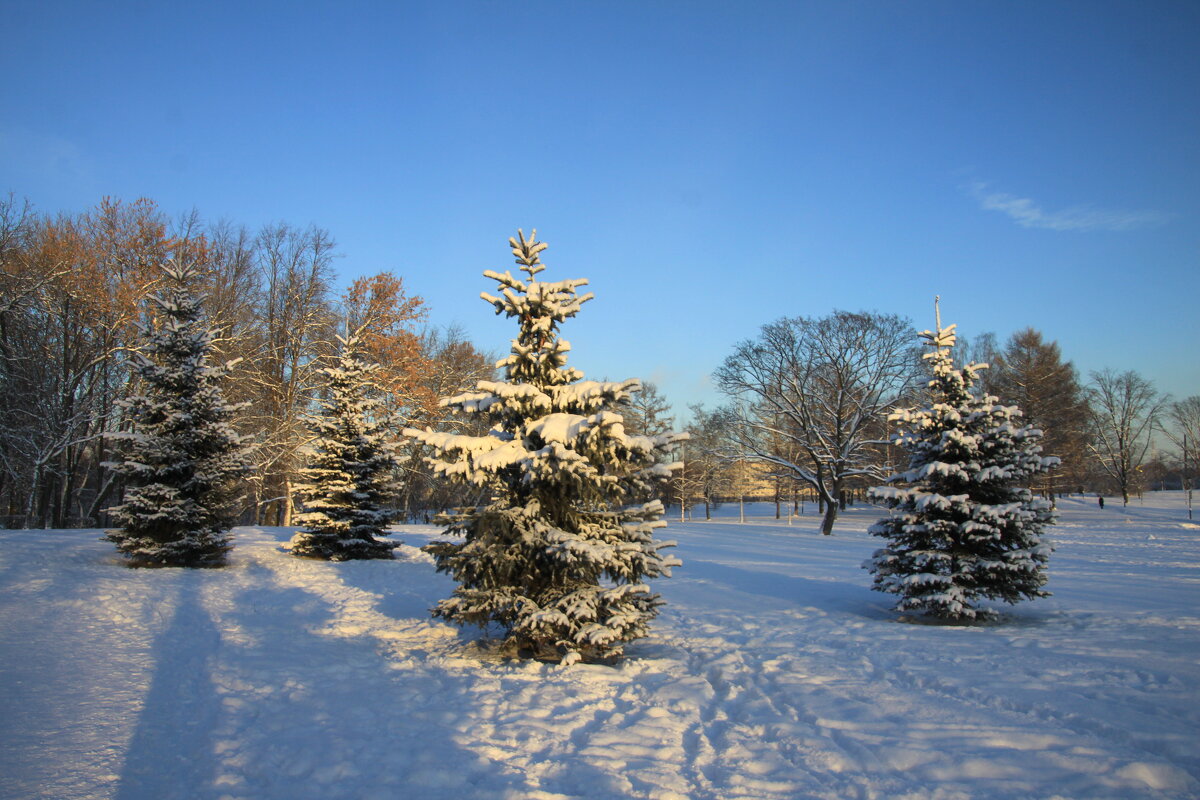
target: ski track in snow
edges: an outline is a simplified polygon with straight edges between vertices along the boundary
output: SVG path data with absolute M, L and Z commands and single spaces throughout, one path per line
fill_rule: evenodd
M 281 551 L 290 529 L 239 528 L 231 567 L 221 570 L 129 570 L 95 531 L 0 532 L 0 798 L 7 800 L 311 798 L 632 798 L 719 800 L 842 798 L 1200 798 L 1200 527 L 1182 522 L 1178 495 L 1098 513 L 1089 501 L 1063 500 L 1049 585 L 1055 597 L 1010 608 L 1001 624 L 968 627 L 900 622 L 859 565 L 878 544 L 864 529 L 881 512 L 854 508 L 829 537 L 818 536 L 813 513 L 791 525 L 764 518 L 671 524 L 684 566 L 655 586 L 668 601 L 650 637 L 632 645 L 621 664 L 565 667 L 491 659 L 473 644 L 480 634 L 431 619 L 427 609 L 453 587 L 414 546 L 402 547 L 399 560 L 333 564 L 292 558 Z M 417 547 L 437 534 L 431 527 L 404 527 L 398 537 Z

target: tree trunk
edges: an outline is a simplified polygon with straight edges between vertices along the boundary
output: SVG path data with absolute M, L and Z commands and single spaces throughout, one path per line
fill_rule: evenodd
M 68 447 L 63 452 L 60 458 L 61 485 L 56 499 L 53 520 L 55 528 L 67 528 L 70 514 L 70 506 L 74 495 L 77 476 L 78 457 L 72 453 L 78 448 Z
M 293 510 L 292 493 L 292 484 L 289 476 L 284 479 L 284 489 L 283 493 L 281 514 L 282 518 L 281 525 L 284 527 L 290 527 L 292 523 Z
M 825 503 L 825 513 L 821 525 L 821 533 L 824 535 L 832 535 L 832 529 L 838 515 L 838 503 L 830 501 Z
M 92 502 L 86 513 L 87 520 L 85 520 L 84 525 L 92 522 L 99 525 L 101 521 L 101 514 L 106 512 L 104 505 L 115 484 L 116 473 L 109 473 L 100 485 Z
M 37 498 L 41 489 L 41 477 L 44 465 L 40 459 L 34 462 L 34 467 L 24 508 L 24 520 L 21 527 L 29 528 L 33 527 L 35 516 L 37 509 Z

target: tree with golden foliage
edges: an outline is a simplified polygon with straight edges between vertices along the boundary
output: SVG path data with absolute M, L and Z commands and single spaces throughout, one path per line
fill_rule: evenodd
M 4 497 L 10 523 L 59 527 L 81 521 L 94 523 L 114 483 L 102 466 L 106 456 L 105 434 L 123 425 L 116 403 L 130 380 L 125 355 L 133 344 L 142 302 L 158 280 L 157 266 L 182 246 L 167 234 L 165 218 L 151 201 L 123 202 L 106 198 L 99 206 L 78 216 L 37 217 L 25 205 L 19 212 L 11 199 L 0 206 L 3 245 L 0 287 L 0 370 L 5 401 L 0 421 Z
M 386 406 L 393 417 L 404 425 L 426 420 L 437 414 L 438 396 L 424 379 L 433 369 L 433 365 L 423 346 L 422 336 L 414 326 L 427 318 L 424 300 L 418 296 L 408 294 L 402 278 L 387 271 L 376 275 L 355 280 L 346 293 L 344 303 L 347 330 L 357 331 L 363 356 L 377 367 L 374 379 L 384 393 Z

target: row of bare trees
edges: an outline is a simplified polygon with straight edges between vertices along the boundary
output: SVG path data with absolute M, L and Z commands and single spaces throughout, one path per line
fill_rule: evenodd
M 857 480 L 881 481 L 888 466 L 884 449 L 886 414 L 911 394 L 920 368 L 909 323 L 896 315 L 838 312 L 823 318 L 786 318 L 764 326 L 759 338 L 739 344 L 713 376 L 717 385 L 734 400 L 726 414 L 735 451 L 769 467 L 773 475 L 808 486 L 818 494 L 824 508 L 822 533 L 830 534 L 846 491 Z
M 327 230 L 276 223 L 254 231 L 228 222 L 206 223 L 195 213 L 172 222 L 152 202 L 107 200 L 80 215 L 43 215 L 11 197 L 0 203 L 0 516 L 9 527 L 64 527 L 106 524 L 104 509 L 120 499 L 120 477 L 105 465 L 112 456 L 110 436 L 127 425 L 121 400 L 135 388 L 129 362 L 145 312 L 144 298 L 160 283 L 162 263 L 182 256 L 203 265 L 206 313 L 219 334 L 220 357 L 235 361 L 226 396 L 243 406 L 236 424 L 252 444 L 253 475 L 246 487 L 245 522 L 288 525 L 295 508 L 293 487 L 310 433 L 305 419 L 322 387 L 318 369 L 334 350 L 335 336 L 347 327 L 363 328 L 371 355 L 381 364 L 388 405 L 398 427 L 444 423 L 437 399 L 492 373 L 491 360 L 454 331 L 430 327 L 422 299 L 408 294 L 402 279 L 387 272 L 357 280 L 339 295 L 332 266 L 337 246 Z M 441 490 L 424 472 L 419 458 L 405 464 L 410 478 L 398 503 L 410 510 L 453 500 L 434 496 Z
M 746 492 L 746 464 L 751 464 L 759 485 L 773 485 L 776 502 L 799 488 L 815 497 L 823 514 L 822 531 L 828 535 L 847 499 L 888 477 L 899 466 L 890 444 L 889 413 L 918 403 L 929 377 L 915 346 L 916 336 L 910 321 L 894 315 L 837 311 L 823 318 L 789 317 L 763 326 L 758 337 L 738 344 L 714 374 L 714 383 L 729 397 L 729 404 L 710 412 L 695 407 L 686 453 L 691 462 L 679 476 L 677 490 L 684 503 L 695 497 L 709 503 Z M 1017 332 L 1000 348 L 992 335 L 982 335 L 968 351 L 973 361 L 991 364 L 981 389 L 1022 410 L 1025 421 L 1044 431 L 1044 453 L 1060 457 L 1063 465 L 1031 487 L 1049 496 L 1085 490 L 1118 493 L 1125 502 L 1144 485 L 1143 466 L 1156 441 L 1174 444 L 1178 475 L 1186 485 L 1193 475 L 1197 436 L 1200 432 L 1200 396 L 1173 403 L 1137 372 L 1099 371 L 1084 386 L 1071 362 L 1063 360 L 1059 346 L 1031 328 Z

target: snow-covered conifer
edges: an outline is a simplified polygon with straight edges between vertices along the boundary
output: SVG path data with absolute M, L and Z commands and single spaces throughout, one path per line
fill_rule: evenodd
M 378 366 L 363 359 L 359 337 L 351 335 L 340 340 L 341 348 L 335 365 L 321 369 L 327 381 L 327 392 L 318 415 L 310 421 L 315 441 L 307 448 L 309 462 L 302 474 L 306 483 L 297 487 L 297 493 L 305 502 L 306 511 L 296 519 L 304 529 L 295 535 L 290 544 L 293 555 L 338 561 L 355 559 L 392 558 L 396 543 L 380 540 L 392 516 L 382 505 L 394 488 L 394 472 L 398 463 L 394 443 L 384 423 L 382 405 L 371 379 Z
M 899 486 L 872 488 L 870 497 L 892 509 L 891 515 L 872 526 L 870 532 L 889 541 L 863 566 L 873 572 L 875 590 L 900 595 L 895 610 L 924 612 L 943 619 L 966 621 L 994 617 L 996 612 L 978 605 L 982 598 L 1012 603 L 1047 596 L 1045 568 L 1052 548 L 1042 540 L 1043 528 L 1054 521 L 1051 505 L 1024 488 L 1030 478 L 1055 466 L 1059 459 L 1041 456 L 1041 431 L 1020 424 L 1018 408 L 999 404 L 996 397 L 971 393 L 983 364 L 954 368 L 950 350 L 955 345 L 954 325 L 942 330 L 939 320 L 937 331 L 920 334 L 934 350 L 923 356 L 931 362 L 930 401 L 924 407 L 893 413 L 890 418 L 900 429 L 892 440 L 909 453 L 908 470 L 888 479 Z
M 577 294 L 587 280 L 539 281 L 541 244 L 535 233 L 508 240 L 525 279 L 488 270 L 483 275 L 499 283 L 498 295 L 481 294 L 498 312 L 517 319 L 520 328 L 509 355 L 496 365 L 505 370 L 506 381 L 480 381 L 475 391 L 442 400 L 457 413 L 483 415 L 493 426 L 485 437 L 409 429 L 404 432 L 431 447 L 438 454 L 431 461 L 435 471 L 453 480 L 490 490 L 491 502 L 455 519 L 447 532 L 464 538 L 428 545 L 440 571 L 450 574 L 460 585 L 433 610 L 435 615 L 462 624 L 499 624 L 520 653 L 563 663 L 617 657 L 625 643 L 645 635 L 662 601 L 643 581 L 665 574 L 678 562 L 660 552 L 674 543 L 654 541 L 652 532 L 663 526 L 661 502 L 636 503 L 636 498 L 650 496 L 674 471 L 661 458 L 685 435 L 629 436 L 616 409 L 640 389 L 639 381 L 609 382 L 583 381 L 580 371 L 566 366 L 569 343 L 558 336 L 558 327 L 593 296 Z
M 230 423 L 236 409 L 225 401 L 219 383 L 233 364 L 211 365 L 214 331 L 206 325 L 201 304 L 191 289 L 200 275 L 195 262 L 169 262 L 164 268 L 166 287 L 151 298 L 154 323 L 143 328 L 144 348 L 133 357 L 142 392 L 124 401 L 134 428 L 120 437 L 126 442 L 122 460 L 111 465 L 128 479 L 122 504 L 110 509 L 120 526 L 106 535 L 136 565 L 205 567 L 222 565 L 232 542 L 228 532 L 234 523 L 237 480 L 247 469 L 244 447 Z

